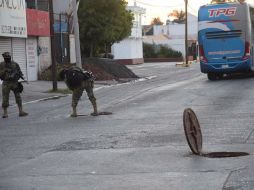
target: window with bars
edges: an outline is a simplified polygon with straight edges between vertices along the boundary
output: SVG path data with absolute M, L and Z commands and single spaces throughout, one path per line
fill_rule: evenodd
M 44 11 L 49 11 L 49 1 L 47 0 L 26 0 L 26 7 L 32 9 L 36 9 Z

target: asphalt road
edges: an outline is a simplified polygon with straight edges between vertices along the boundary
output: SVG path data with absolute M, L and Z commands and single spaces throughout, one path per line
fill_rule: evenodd
M 6 119 L 0 119 L 0 189 L 7 190 L 66 190 L 72 189 L 79 190 L 195 190 L 249 190 L 254 189 L 254 168 L 253 164 L 254 142 L 254 110 L 253 106 L 254 98 L 254 77 L 241 75 L 226 78 L 219 81 L 208 81 L 206 75 L 200 73 L 198 64 L 193 64 L 190 68 L 176 67 L 174 63 L 153 63 L 140 65 L 130 66 L 133 71 L 142 78 L 129 83 L 100 87 L 94 91 L 97 98 L 99 110 L 112 112 L 112 115 L 94 117 L 89 115 L 92 109 L 87 97 L 83 96 L 78 108 L 79 113 L 88 115 L 76 118 L 69 118 L 71 96 L 28 104 L 24 105 L 30 116 L 25 118 L 18 118 L 15 107 L 10 107 L 10 117 Z M 230 158 L 210 158 L 193 155 L 188 146 L 184 134 L 182 117 L 184 108 L 192 108 L 198 116 L 203 136 L 203 152 L 234 151 L 244 151 L 250 153 L 249 156 Z

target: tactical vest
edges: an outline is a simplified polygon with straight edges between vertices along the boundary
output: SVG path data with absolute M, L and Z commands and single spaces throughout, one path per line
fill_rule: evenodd
M 94 78 L 92 74 L 93 73 L 87 72 L 85 72 L 81 69 L 77 67 L 73 67 L 65 71 L 65 77 L 64 77 L 67 84 L 70 89 L 72 90 L 80 86 L 81 86 L 82 81 L 87 80 L 94 80 Z

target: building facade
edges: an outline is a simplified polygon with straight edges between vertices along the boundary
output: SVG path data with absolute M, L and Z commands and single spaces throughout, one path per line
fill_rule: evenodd
M 185 24 L 180 24 L 172 22 L 167 22 L 167 25 L 154 25 L 153 28 L 153 35 L 151 36 L 144 36 L 143 41 L 145 43 L 155 44 L 160 45 L 158 44 L 166 45 L 169 47 L 182 53 L 183 57 L 185 56 Z M 188 46 L 190 50 L 189 55 L 195 53 L 191 51 L 197 42 L 198 20 L 196 16 L 189 13 L 188 14 Z
M 140 64 L 144 63 L 143 54 L 142 30 L 141 19 L 142 19 L 142 15 L 145 14 L 145 9 L 137 6 L 134 3 L 134 6 L 128 6 L 127 9 L 131 11 L 134 15 L 134 18 L 132 31 L 131 35 L 127 38 L 118 43 L 116 43 L 112 46 L 111 50 L 115 60 L 116 60 L 121 64 Z
M 57 63 L 69 63 L 73 64 L 76 63 L 75 39 L 74 33 L 73 22 L 73 17 L 72 13 L 73 9 L 72 4 L 72 0 L 53 0 L 54 23 L 55 44 L 56 50 L 57 48 L 56 55 L 56 59 Z
M 12 1 L 0 1 L 0 54 L 6 51 L 10 52 L 14 61 L 18 63 L 24 75 L 24 78 L 29 81 L 33 81 L 38 80 L 38 73 L 44 68 L 48 67 L 51 63 L 50 36 L 50 24 L 48 8 L 49 8 L 48 0 L 14 0 Z M 0 61 L 4 61 L 2 57 L 0 57 Z

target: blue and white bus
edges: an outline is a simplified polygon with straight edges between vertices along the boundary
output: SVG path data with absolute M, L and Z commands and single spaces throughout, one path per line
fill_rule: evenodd
M 246 3 L 240 3 L 237 1 L 231 2 L 225 0 L 224 3 L 206 5 L 199 8 L 198 19 L 199 24 L 198 29 L 198 35 L 199 53 L 201 72 L 203 73 L 207 73 L 208 79 L 213 80 L 217 79 L 223 76 L 223 74 L 227 74 L 237 72 L 249 72 L 254 71 L 253 56 L 254 30 L 254 7 Z

